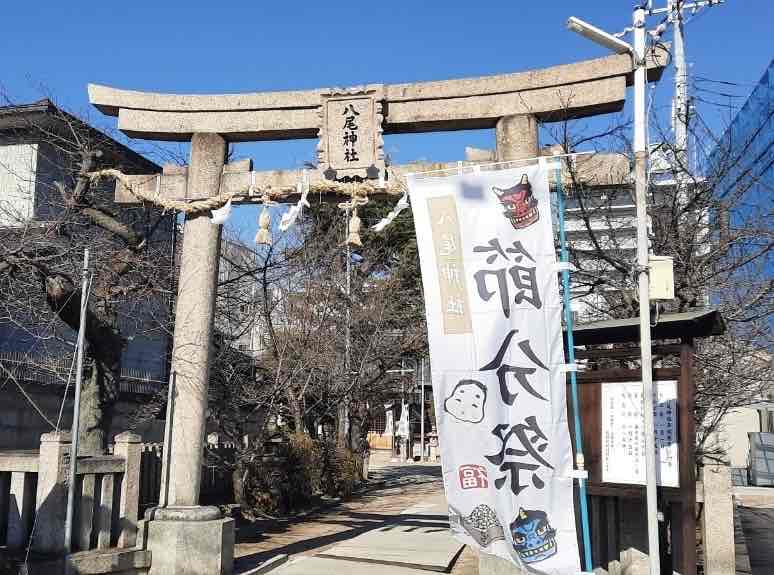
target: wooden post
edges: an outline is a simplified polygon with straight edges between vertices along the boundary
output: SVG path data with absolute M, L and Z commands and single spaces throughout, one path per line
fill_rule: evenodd
M 679 534 L 673 532 L 673 541 L 678 542 L 679 553 L 673 555 L 673 569 L 682 575 L 695 575 L 697 562 L 696 547 L 696 521 L 695 424 L 694 414 L 695 406 L 695 385 L 693 379 L 693 339 L 684 337 L 681 344 L 680 359 L 680 378 L 678 388 L 679 467 L 680 500 L 676 507 L 679 514 Z

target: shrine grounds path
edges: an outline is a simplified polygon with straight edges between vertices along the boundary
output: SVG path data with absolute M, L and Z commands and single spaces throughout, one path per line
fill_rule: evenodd
M 301 555 L 316 555 L 367 532 L 397 524 L 401 521 L 401 512 L 410 512 L 411 508 L 443 504 L 444 500 L 440 464 L 398 463 L 377 457 L 372 459 L 368 483 L 376 483 L 375 487 L 347 501 L 338 503 L 301 517 L 275 521 L 266 519 L 247 524 L 237 524 L 235 555 L 235 573 L 243 573 L 280 554 L 285 554 L 291 558 Z M 455 563 L 451 574 L 456 575 L 478 575 L 478 555 L 466 546 Z M 438 529 L 446 530 L 445 520 Z

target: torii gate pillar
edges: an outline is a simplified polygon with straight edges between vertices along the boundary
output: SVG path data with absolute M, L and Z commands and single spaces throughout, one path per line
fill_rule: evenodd
M 198 507 L 204 445 L 210 364 L 210 347 L 214 320 L 222 226 L 211 224 L 208 214 L 189 214 L 185 220 L 176 312 L 172 363 L 174 398 L 170 441 L 169 468 L 161 476 L 168 477 L 166 507 L 156 509 L 148 526 L 147 548 L 152 552 L 151 574 L 231 574 L 233 569 L 234 519 L 222 519 L 218 507 Z M 218 195 L 228 145 L 220 135 L 194 133 L 192 137 L 187 187 L 204 197 Z
M 501 117 L 497 122 L 495 127 L 496 143 L 496 157 L 498 161 L 519 160 L 538 157 L 538 123 L 536 117 L 530 114 L 519 114 Z

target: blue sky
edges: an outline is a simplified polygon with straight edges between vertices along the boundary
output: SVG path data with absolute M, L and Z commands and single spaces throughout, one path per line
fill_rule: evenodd
M 102 128 L 112 128 L 116 122 L 89 107 L 85 85 L 91 81 L 129 89 L 195 93 L 297 89 L 378 82 L 391 83 L 504 73 L 559 64 L 606 55 L 604 49 L 564 29 L 567 16 L 575 15 L 609 31 L 619 31 L 631 21 L 631 0 L 529 2 L 514 0 L 507 2 L 338 1 L 316 2 L 216 2 L 210 1 L 48 2 L 8 2 L 3 8 L 4 31 L 0 38 L 0 86 L 17 103 L 48 96 Z M 699 80 L 697 95 L 709 102 L 740 105 L 774 55 L 771 31 L 774 12 L 773 0 L 727 0 L 726 4 L 704 11 L 686 26 L 687 52 L 693 77 L 737 83 L 736 87 Z M 492 131 L 389 137 L 385 147 L 395 161 L 462 159 L 465 145 L 492 147 Z M 239 145 L 238 155 L 252 157 L 258 169 L 294 167 L 313 157 L 313 140 Z M 656 90 L 654 112 L 669 110 L 671 69 Z M 720 126 L 729 109 L 701 102 L 701 110 L 712 126 Z M 741 96 L 732 99 L 712 92 Z

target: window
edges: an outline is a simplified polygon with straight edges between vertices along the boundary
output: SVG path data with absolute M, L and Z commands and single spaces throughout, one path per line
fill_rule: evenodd
M 383 406 L 376 411 L 372 417 L 369 429 L 369 432 L 380 434 L 383 434 L 386 430 L 386 414 Z

